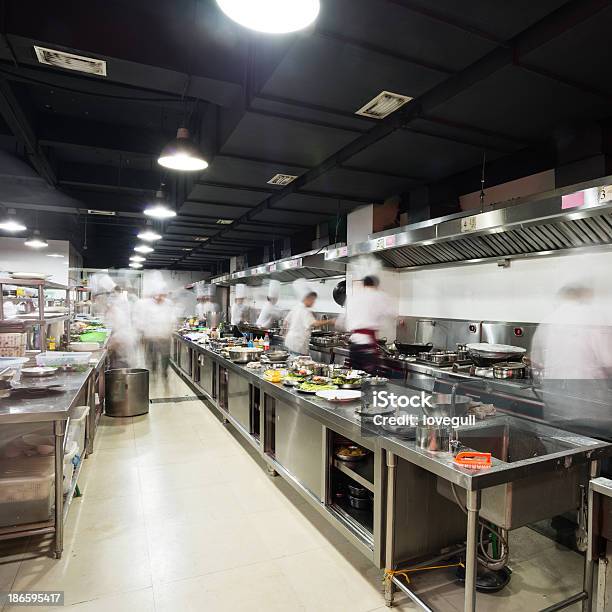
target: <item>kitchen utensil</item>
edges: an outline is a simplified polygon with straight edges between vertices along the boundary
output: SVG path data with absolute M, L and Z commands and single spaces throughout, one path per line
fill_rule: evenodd
M 283 362 L 287 360 L 289 356 L 289 353 L 285 351 L 269 351 L 265 353 L 266 359 L 274 363 Z
M 466 345 L 469 356 L 477 366 L 481 366 L 485 367 L 490 366 L 497 362 L 512 361 L 522 358 L 526 354 L 526 349 L 516 346 L 499 344 L 479 343 L 470 343 Z
M 453 363 L 457 360 L 457 353 L 452 351 L 433 351 L 431 352 L 422 352 L 418 353 L 418 358 L 424 361 L 437 365 L 449 365 Z
M 350 462 L 357 462 L 362 460 L 366 458 L 368 451 L 356 445 L 344 445 L 336 448 L 335 453 L 335 457 L 341 461 Z
M 524 379 L 526 374 L 526 367 L 524 363 L 520 362 L 500 362 L 493 365 L 493 377 L 497 379 Z
M 235 363 L 248 363 L 251 361 L 257 361 L 264 349 L 258 348 L 252 348 L 246 347 L 240 346 L 242 347 L 231 347 L 227 349 L 229 356 L 230 360 Z
M 353 508 L 358 509 L 367 509 L 371 506 L 371 501 L 369 497 L 364 498 L 356 497 L 349 495 L 348 497 L 349 503 Z
M 344 306 L 346 299 L 346 280 L 341 280 L 336 286 L 333 290 L 332 295 L 335 302 L 340 306 Z
M 362 393 L 359 391 L 347 390 L 340 388 L 342 389 L 334 390 L 320 391 L 316 392 L 316 396 L 331 402 L 347 402 L 354 401 L 360 399 Z
M 473 375 L 480 377 L 487 378 L 494 378 L 493 371 L 493 367 L 475 366 L 473 368 Z
M 491 453 L 476 452 L 474 451 L 460 451 L 453 460 L 459 466 L 471 469 L 479 469 L 490 468 L 492 464 L 491 461 Z
M 408 355 L 416 355 L 422 352 L 428 352 L 432 350 L 433 346 L 432 342 L 426 343 L 408 343 L 400 342 L 396 340 L 394 344 L 401 354 L 402 353 Z
M 418 448 L 432 452 L 448 452 L 449 450 L 450 433 L 449 428 L 445 427 L 429 426 L 421 424 L 416 426 L 416 445 Z
M 359 498 L 363 499 L 368 497 L 369 492 L 367 488 L 350 484 L 348 484 L 348 489 L 351 496 L 355 498 Z
M 44 377 L 51 376 L 56 373 L 58 368 L 54 367 L 29 367 L 27 368 L 22 368 L 21 372 L 24 377 Z
M 378 376 L 368 377 L 368 384 L 373 387 L 382 386 L 386 385 L 389 381 L 389 379 L 384 377 Z
M 427 416 L 436 417 L 448 417 L 455 416 L 460 417 L 465 415 L 472 400 L 469 396 L 456 395 L 454 398 L 454 411 L 453 408 L 453 398 L 452 394 L 443 394 L 437 393 L 432 395 L 431 403 L 432 407 L 423 405 L 422 409 Z

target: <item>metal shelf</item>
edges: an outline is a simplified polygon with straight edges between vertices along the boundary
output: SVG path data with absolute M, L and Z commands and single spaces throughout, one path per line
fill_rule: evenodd
M 357 482 L 362 486 L 373 492 L 374 490 L 374 455 L 370 452 L 364 460 L 356 462 L 346 462 L 335 458 L 333 464 L 336 468 Z
M 0 285 L 9 285 L 36 288 L 42 287 L 44 289 L 68 290 L 71 288 L 65 285 L 41 279 L 18 279 L 8 278 L 0 278 Z

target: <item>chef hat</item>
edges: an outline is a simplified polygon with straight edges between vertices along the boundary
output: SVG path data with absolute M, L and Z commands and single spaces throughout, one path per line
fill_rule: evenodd
M 92 277 L 90 285 L 94 294 L 105 293 L 110 293 L 115 287 L 115 283 L 108 274 L 103 273 L 99 274 L 96 274 Z
M 367 277 L 374 277 L 379 278 L 382 271 L 382 265 L 379 259 L 372 256 L 365 255 L 357 258 L 351 265 L 353 276 L 355 280 L 362 280 Z
M 299 278 L 301 279 L 296 279 L 293 283 L 293 289 L 297 299 L 302 301 L 309 295 L 316 292 L 310 283 L 308 283 L 305 279 Z
M 167 284 L 159 270 L 154 270 L 149 274 L 149 278 L 145 280 L 145 284 L 146 290 L 145 291 L 146 295 L 151 296 L 155 296 L 165 294 L 167 294 L 168 290 Z
M 237 284 L 235 290 L 235 298 L 237 299 L 241 299 L 246 298 L 246 285 L 244 284 Z
M 278 299 L 280 294 L 280 282 L 276 280 L 270 280 L 267 291 L 267 297 L 273 299 Z

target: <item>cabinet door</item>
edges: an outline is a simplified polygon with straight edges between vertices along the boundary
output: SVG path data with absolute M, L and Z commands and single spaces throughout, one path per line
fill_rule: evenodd
M 276 399 L 275 404 L 275 436 L 274 451 L 275 459 L 318 499 L 323 501 L 324 497 L 323 485 L 324 451 L 324 428 L 322 424 L 302 412 L 299 408 Z
M 249 382 L 241 375 L 228 370 L 228 410 L 231 416 L 235 418 L 244 428 L 248 433 L 252 433 L 250 418 L 250 403 Z

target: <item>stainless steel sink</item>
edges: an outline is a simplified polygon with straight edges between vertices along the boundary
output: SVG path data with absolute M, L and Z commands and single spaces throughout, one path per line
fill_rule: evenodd
M 580 485 L 588 483 L 588 465 L 561 461 L 560 465 L 553 462 L 549 471 L 534 470 L 534 473 L 507 483 L 483 489 L 481 517 L 501 527 L 510 530 L 553 516 L 577 509 L 580 503 Z M 490 424 L 485 423 L 459 431 L 459 439 L 466 448 L 482 452 L 490 452 L 499 461 L 515 465 L 519 462 L 538 463 L 555 455 L 560 456 L 583 446 L 579 437 L 566 436 L 560 431 L 528 422 L 501 418 Z M 447 498 L 454 499 L 450 484 L 442 478 L 438 478 L 437 490 Z M 465 504 L 465 492 L 456 486 L 455 492 L 461 501 Z

